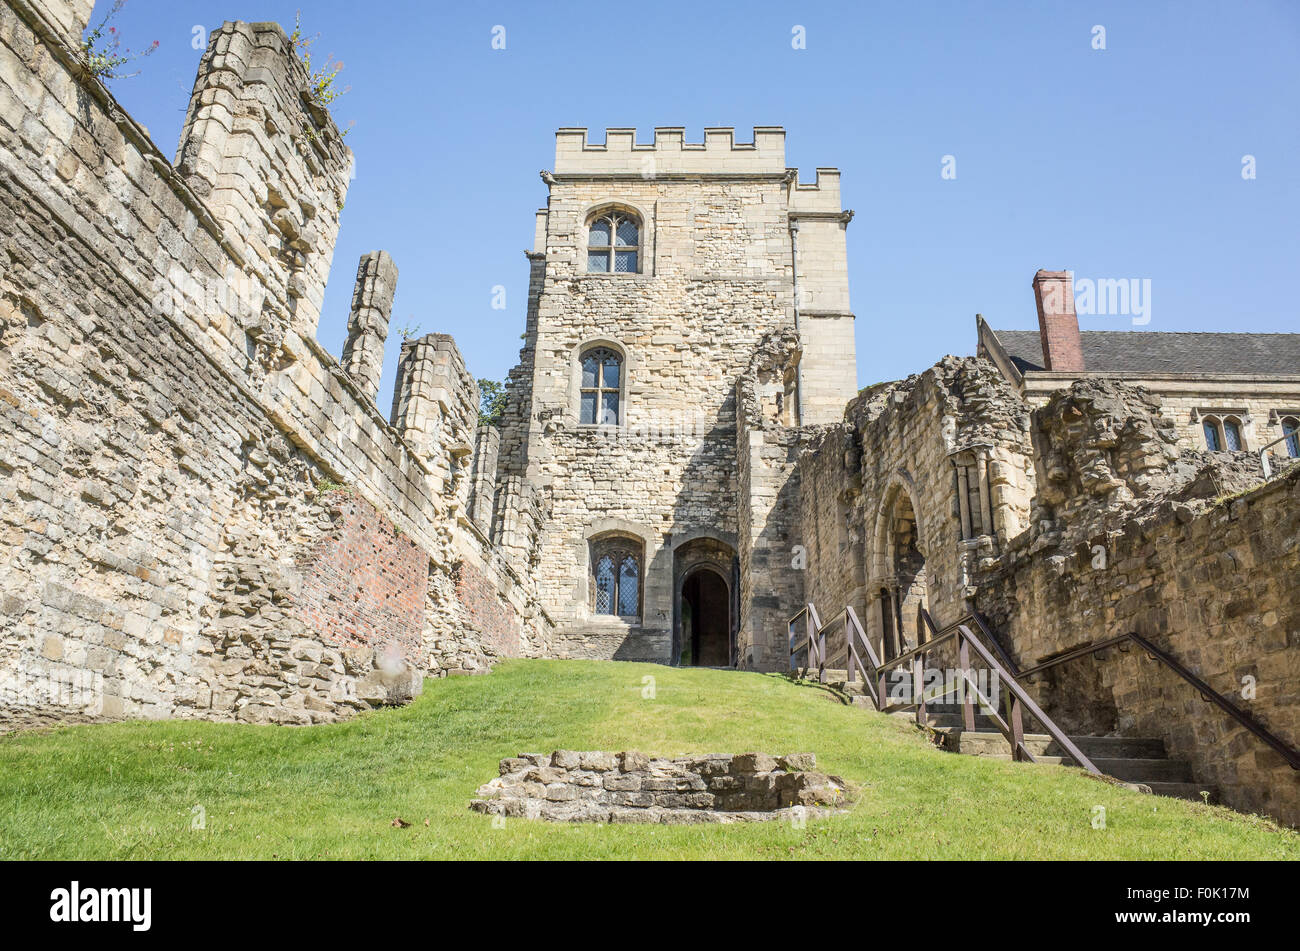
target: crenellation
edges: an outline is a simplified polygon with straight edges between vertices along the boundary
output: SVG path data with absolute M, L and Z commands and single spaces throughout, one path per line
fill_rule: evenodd
M 815 216 L 824 214 L 837 217 L 852 216 L 852 212 L 846 212 L 842 209 L 840 188 L 841 174 L 839 169 L 818 167 L 815 173 L 815 180 L 811 183 L 805 183 L 798 180 L 798 169 L 790 169 L 790 194 L 789 198 L 790 214 L 794 216 Z
M 593 143 L 586 128 L 561 128 L 556 136 L 555 176 L 613 175 L 655 178 L 667 175 L 744 175 L 778 177 L 785 176 L 785 130 L 779 127 L 754 127 L 751 143 L 735 142 L 735 129 L 728 127 L 713 127 L 704 129 L 704 142 L 686 143 L 684 129 L 677 127 L 655 128 L 653 144 L 636 143 L 636 129 L 620 128 L 606 129 L 604 143 Z

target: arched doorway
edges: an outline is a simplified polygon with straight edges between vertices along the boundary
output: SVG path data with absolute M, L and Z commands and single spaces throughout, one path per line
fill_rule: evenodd
M 879 596 L 881 648 L 884 657 L 891 658 L 917 646 L 927 639 L 928 632 L 921 614 L 922 609 L 928 609 L 928 575 L 925 555 L 921 547 L 919 524 L 910 493 L 902 486 L 897 485 L 882 510 L 877 546 L 877 569 L 880 580 Z
M 678 662 L 684 666 L 726 667 L 731 665 L 731 626 L 730 595 L 727 583 L 719 573 L 710 567 L 700 567 L 691 571 L 683 581 L 681 592 L 681 652 Z
M 674 630 L 672 663 L 681 666 L 731 667 L 735 664 L 737 604 L 739 565 L 733 545 L 716 537 L 694 536 L 684 541 L 674 549 Z

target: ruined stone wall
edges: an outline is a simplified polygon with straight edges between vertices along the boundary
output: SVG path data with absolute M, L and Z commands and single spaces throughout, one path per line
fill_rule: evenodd
M 1300 469 L 1261 485 L 1258 464 L 1249 454 L 1202 453 L 1181 447 L 1175 425 L 1160 413 L 1159 402 L 1145 391 L 1112 381 L 1087 380 L 1059 393 L 1033 415 L 1041 490 L 1033 526 L 978 581 L 977 606 L 986 613 L 1020 665 L 1026 668 L 1060 653 L 1131 631 L 1148 638 L 1291 744 L 1300 744 L 1300 695 L 1296 690 L 1300 612 L 1295 596 L 1300 570 Z M 1217 786 L 1227 804 L 1294 822 L 1300 819 L 1300 781 L 1280 757 L 1170 671 L 1134 650 L 1093 655 L 1059 667 L 1031 685 L 1048 711 L 1067 729 L 1162 737 L 1171 755 L 1189 761 L 1198 781 Z
M 179 166 L 174 169 L 77 59 L 78 28 L 64 33 L 41 5 L 10 1 L 0 7 L 0 340 L 0 499 L 1 708 L 6 719 L 90 716 L 182 716 L 308 722 L 408 696 L 429 664 L 411 638 L 410 599 L 438 594 L 456 566 L 458 469 L 445 442 L 418 450 L 374 408 L 373 399 L 312 337 L 351 158 L 327 115 L 301 98 L 306 76 L 277 25 L 231 23 L 214 33 L 192 99 Z M 404 588 L 396 658 L 381 656 L 345 631 L 376 606 L 360 611 L 330 579 L 319 553 L 340 530 L 355 571 L 382 573 L 398 532 L 424 555 L 429 590 Z M 376 513 L 343 530 L 323 488 L 344 486 Z M 418 586 L 421 573 L 407 551 L 401 576 Z M 61 686 L 74 681 L 92 689 L 66 697 Z
M 1263 377 L 1217 376 L 1208 375 L 1191 379 L 1176 375 L 1142 377 L 1125 375 L 1125 382 L 1147 389 L 1159 402 L 1162 416 L 1173 424 L 1181 448 L 1207 450 L 1202 422 L 1205 415 L 1234 416 L 1240 420 L 1244 449 L 1257 450 L 1283 436 L 1280 420 L 1286 416 L 1300 417 L 1300 385 L 1293 380 Z M 1068 375 L 1034 374 L 1026 384 L 1026 400 L 1035 407 L 1044 405 L 1056 391 L 1070 384 L 1072 377 Z M 1286 456 L 1285 446 L 1278 446 L 1273 449 L 1280 456 Z
M 807 548 L 806 599 L 816 605 L 825 623 L 846 605 L 852 605 L 878 652 L 889 653 L 918 641 L 918 607 L 926 607 L 940 625 L 965 613 L 974 566 L 991 558 L 1028 524 L 1033 483 L 1027 407 L 989 362 L 973 358 L 946 357 L 924 374 L 867 389 L 847 407 L 846 422 L 810 433 L 798 465 L 800 542 Z
M 549 755 L 525 754 L 500 761 L 500 776 L 480 786 L 469 807 L 485 814 L 566 822 L 657 823 L 743 822 L 806 815 L 811 808 L 816 815 L 849 802 L 850 790 L 843 779 L 814 771 L 815 755 L 808 753 L 776 757 L 760 753 L 710 754 L 703 757 L 667 759 L 636 752 L 583 752 L 560 750 Z
M 422 644 L 424 596 L 428 584 L 429 556 L 413 541 L 399 532 L 368 502 L 342 489 L 323 493 L 323 507 L 329 521 L 321 526 L 324 534 L 301 564 L 303 583 L 292 609 L 308 628 L 347 648 L 391 646 L 404 656 L 418 658 Z
M 803 604 L 806 557 L 799 528 L 799 473 L 796 466 L 804 433 L 787 425 L 793 414 L 797 366 L 802 356 L 798 337 L 792 329 L 765 337 L 737 385 L 737 399 L 741 410 L 737 438 L 739 523 L 740 527 L 740 577 L 738 662 L 741 667 L 763 670 L 786 670 L 789 665 L 788 621 Z
M 856 432 L 847 426 L 837 425 L 809 435 L 799 459 L 798 542 L 806 551 L 805 557 L 808 567 L 805 588 L 807 600 L 814 604 L 824 624 L 847 605 L 851 605 L 865 624 L 864 610 L 871 601 L 866 594 L 866 541 L 860 520 L 853 518 L 861 493 L 861 463 Z M 831 666 L 846 667 L 841 632 L 837 629 L 831 634 L 829 645 Z M 795 635 L 802 637 L 807 631 L 802 624 Z

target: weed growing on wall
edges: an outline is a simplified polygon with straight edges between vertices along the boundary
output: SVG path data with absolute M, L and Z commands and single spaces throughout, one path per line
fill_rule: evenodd
M 134 52 L 128 47 L 122 47 L 122 37 L 115 26 L 110 25 L 126 4 L 127 0 L 116 0 L 97 26 L 86 31 L 81 42 L 81 51 L 86 66 L 93 75 L 102 80 L 121 79 L 139 75 L 140 70 L 130 73 L 118 72 L 123 65 L 151 56 L 160 47 L 157 40 L 143 50 Z

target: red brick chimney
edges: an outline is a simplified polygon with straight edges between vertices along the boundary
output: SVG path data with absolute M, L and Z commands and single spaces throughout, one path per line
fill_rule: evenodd
M 1034 276 L 1033 283 L 1040 327 L 1042 351 L 1046 370 L 1062 372 L 1084 372 L 1085 366 L 1074 296 L 1072 272 L 1039 270 Z

